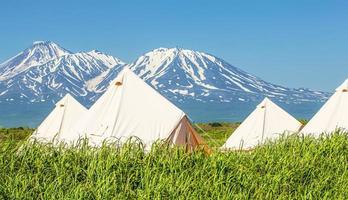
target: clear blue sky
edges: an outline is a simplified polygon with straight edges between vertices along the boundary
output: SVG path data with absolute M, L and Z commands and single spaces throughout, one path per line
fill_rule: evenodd
M 117 57 L 127 62 L 131 62 L 144 53 L 157 47 L 173 47 L 177 46 L 207 52 L 222 58 L 234 65 L 271 82 L 291 87 L 306 87 L 330 91 L 334 89 L 338 84 L 348 77 L 348 1 L 321 0 L 256 1 L 236 1 L 178 0 L 100 1 L 78 0 L 40 1 L 15 1 L 0 2 L 0 63 L 32 44 L 36 40 L 51 40 L 72 51 L 85 51 L 97 49 Z

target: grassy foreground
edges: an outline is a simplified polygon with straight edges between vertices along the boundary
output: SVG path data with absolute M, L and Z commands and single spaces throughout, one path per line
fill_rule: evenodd
M 84 146 L 77 150 L 35 145 L 29 146 L 23 145 L 23 141 L 32 129 L 0 129 L 0 199 L 7 199 L 163 199 L 248 199 L 252 198 L 261 199 L 348 199 L 348 134 L 337 133 L 332 136 L 318 139 L 291 136 L 255 149 L 249 152 L 236 152 L 222 153 L 215 151 L 212 155 L 208 156 L 201 152 L 188 154 L 179 149 L 166 148 L 162 146 L 155 146 L 150 153 L 145 154 L 138 143 L 120 149 L 105 147 L 97 151 Z M 203 135 L 209 143 L 218 145 L 224 142 L 225 134 L 227 138 L 235 125 L 224 124 L 223 126 L 199 125 L 206 131 Z

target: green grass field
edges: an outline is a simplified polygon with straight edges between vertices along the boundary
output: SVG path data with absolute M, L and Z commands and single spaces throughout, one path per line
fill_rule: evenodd
M 78 149 L 54 148 L 37 144 L 28 146 L 24 141 L 34 130 L 23 128 L 15 129 L 0 129 L 0 199 L 7 199 L 348 199 L 348 134 L 336 133 L 329 137 L 323 137 L 316 139 L 307 137 L 291 136 L 281 139 L 275 143 L 269 143 L 252 151 L 223 153 L 215 151 L 209 156 L 200 151 L 188 154 L 181 149 L 166 148 L 162 145 L 155 146 L 150 153 L 144 153 L 140 144 L 136 143 L 119 149 L 108 147 L 104 147 L 98 150 L 83 146 Z M 205 131 L 199 131 L 202 135 L 213 148 L 222 145 L 238 124 L 198 124 Z

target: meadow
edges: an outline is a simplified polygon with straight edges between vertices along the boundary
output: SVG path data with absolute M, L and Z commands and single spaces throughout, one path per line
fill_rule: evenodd
M 203 130 L 198 130 L 213 149 L 213 153 L 208 155 L 201 151 L 186 154 L 182 148 L 170 148 L 160 142 L 154 146 L 149 153 L 144 153 L 141 143 L 136 141 L 121 148 L 105 147 L 98 150 L 93 149 L 82 144 L 78 149 L 54 148 L 48 145 L 35 144 L 29 145 L 24 142 L 34 129 L 22 128 L 0 129 L 0 199 L 7 199 L 348 199 L 348 134 L 338 132 L 330 136 L 323 136 L 317 139 L 295 135 L 284 137 L 275 142 L 270 142 L 251 151 L 221 153 L 216 149 L 224 142 L 238 125 L 233 123 L 212 123 L 210 124 L 198 124 Z

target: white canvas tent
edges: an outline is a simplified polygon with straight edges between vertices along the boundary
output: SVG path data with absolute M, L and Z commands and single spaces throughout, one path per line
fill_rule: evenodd
M 52 141 L 59 142 L 60 140 L 60 136 L 69 132 L 72 126 L 78 119 L 80 117 L 86 114 L 87 109 L 83 106 L 69 94 L 66 94 L 61 100 L 56 103 L 55 107 L 52 112 L 48 115 L 35 131 L 29 140 L 36 140 L 40 142 L 54 142 Z
M 330 133 L 338 129 L 344 130 L 348 131 L 348 79 L 336 89 L 335 92 L 329 99 L 301 131 L 302 134 L 309 135 L 318 136 L 323 133 Z
M 170 102 L 133 73 L 130 69 L 124 68 L 117 77 L 110 85 L 106 92 L 102 95 L 90 109 L 86 115 L 79 121 L 75 127 L 71 130 L 74 134 L 69 134 L 83 138 L 88 138 L 92 146 L 100 146 L 103 141 L 117 141 L 122 143 L 133 137 L 139 138 L 146 146 L 146 148 L 150 148 L 153 143 L 158 140 L 166 140 L 172 144 L 180 145 L 184 145 L 191 150 L 196 147 L 202 145 L 206 148 L 204 141 L 196 132 L 191 125 L 185 113 Z
M 293 117 L 281 108 L 274 103 L 269 99 L 265 98 L 247 118 L 243 122 L 234 132 L 228 139 L 221 149 L 246 150 L 251 149 L 267 140 L 271 140 L 276 139 L 280 136 L 280 134 L 299 131 L 301 124 Z

